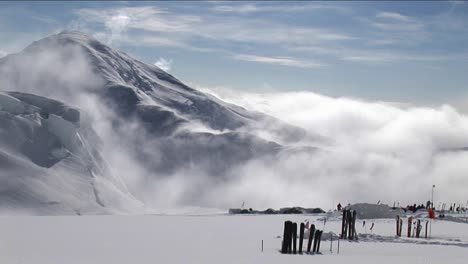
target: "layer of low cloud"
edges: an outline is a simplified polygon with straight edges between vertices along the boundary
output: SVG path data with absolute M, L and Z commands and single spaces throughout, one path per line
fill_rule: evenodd
M 458 112 L 451 106 L 445 105 L 435 108 L 420 107 L 384 102 L 369 102 L 351 98 L 332 98 L 309 92 L 265 93 L 240 93 L 225 89 L 207 90 L 207 91 L 227 101 L 274 116 L 286 122 L 303 128 L 312 133 L 318 133 L 332 140 L 332 144 L 320 147 L 320 151 L 309 153 L 300 152 L 283 156 L 277 162 L 269 163 L 253 161 L 241 168 L 243 177 L 237 178 L 236 183 L 225 187 L 220 193 L 241 199 L 243 195 L 249 202 L 259 205 L 277 204 L 281 205 L 300 204 L 304 205 L 316 203 L 322 206 L 332 206 L 332 202 L 375 202 L 379 200 L 389 203 L 420 203 L 430 198 L 430 191 L 433 184 L 437 185 L 435 202 L 467 202 L 464 187 L 468 182 L 466 177 L 468 153 L 459 149 L 468 146 L 468 117 Z M 304 146 L 311 146 L 311 142 L 303 142 Z

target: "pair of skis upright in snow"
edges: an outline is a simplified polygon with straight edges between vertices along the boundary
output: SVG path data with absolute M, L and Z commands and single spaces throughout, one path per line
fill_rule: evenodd
M 413 237 L 420 238 L 422 227 L 421 221 L 422 220 L 418 219 L 413 222 L 413 217 L 409 216 L 411 217 L 408 217 L 407 237 Z M 402 228 L 403 224 L 403 220 L 398 216 L 397 215 L 396 222 L 396 235 L 400 237 L 401 237 Z M 427 238 L 428 232 L 428 221 L 426 221 L 425 228 L 425 238 Z
M 303 254 L 303 244 L 305 228 L 304 222 L 300 224 L 299 235 L 299 249 L 297 253 L 297 224 L 290 221 L 285 221 L 284 225 L 284 229 L 282 245 L 281 252 L 283 254 L 298 254 L 296 253 Z M 309 229 L 309 234 L 307 246 L 307 254 L 310 254 L 312 249 L 312 253 L 319 253 L 320 249 L 321 236 L 323 231 L 314 229 L 316 225 L 312 224 Z M 313 247 L 312 246 L 312 242 L 314 242 Z
M 341 239 L 357 240 L 357 233 L 355 227 L 356 218 L 357 212 L 354 210 L 343 209 L 343 213 L 342 222 L 342 226 Z
M 403 219 L 400 218 L 400 216 L 397 216 L 396 223 L 397 224 L 396 227 L 396 235 L 400 237 L 401 237 L 401 235 L 403 224 Z

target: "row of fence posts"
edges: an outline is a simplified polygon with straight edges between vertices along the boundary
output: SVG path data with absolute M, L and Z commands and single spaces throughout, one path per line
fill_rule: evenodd
M 357 212 L 354 210 L 343 209 L 343 213 L 342 222 L 342 226 L 341 239 L 357 240 L 357 235 L 355 227 L 356 218 Z
M 422 229 L 421 220 L 417 219 L 417 220 L 413 222 L 413 217 L 408 217 L 407 237 L 413 237 L 420 238 L 420 236 Z M 403 226 L 403 220 L 400 216 L 396 216 L 396 235 L 400 237 L 401 237 Z M 425 238 L 428 238 L 428 227 L 429 221 L 426 221 L 425 226 Z M 414 229 L 413 227 L 414 224 Z
M 303 244 L 305 228 L 304 222 L 300 224 L 299 233 L 299 240 L 298 251 L 297 248 L 297 230 L 298 232 L 297 224 L 290 221 L 285 221 L 284 226 L 284 230 L 281 251 L 282 254 L 303 254 Z M 312 224 L 309 229 L 309 235 L 307 245 L 307 249 L 306 253 L 308 254 L 314 253 L 320 253 L 320 246 L 321 238 L 323 231 L 316 229 L 314 224 Z M 313 246 L 311 245 L 313 241 Z

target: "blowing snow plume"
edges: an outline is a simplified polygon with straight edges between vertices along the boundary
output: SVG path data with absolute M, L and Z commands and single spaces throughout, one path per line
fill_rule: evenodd
M 23 51 L 0 59 L 0 88 L 11 91 L 1 95 L 0 110 L 2 117 L 0 142 L 2 167 L 14 168 L 1 171 L 2 213 L 65 214 L 124 213 L 158 212 L 158 208 L 193 206 L 225 208 L 239 205 L 243 200 L 251 207 L 276 207 L 293 205 L 329 207 L 336 201 L 346 202 L 375 200 L 400 201 L 427 199 L 431 184 L 437 184 L 447 199 L 462 199 L 462 185 L 466 183 L 463 147 L 468 145 L 468 124 L 466 118 L 447 106 L 437 109 L 413 108 L 403 109 L 383 103 L 369 103 L 346 99 L 334 99 L 308 93 L 267 94 L 263 95 L 247 94 L 236 97 L 213 96 L 190 87 L 154 65 L 146 64 L 79 32 L 64 32 L 33 43 Z M 71 120 L 67 110 L 80 117 Z

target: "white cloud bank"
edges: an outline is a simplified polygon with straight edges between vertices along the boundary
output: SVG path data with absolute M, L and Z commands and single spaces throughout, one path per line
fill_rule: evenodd
M 375 202 L 379 200 L 389 203 L 422 203 L 430 198 L 432 184 L 436 185 L 435 202 L 452 202 L 467 203 L 466 186 L 468 186 L 468 152 L 458 149 L 468 146 L 468 117 L 459 113 L 447 104 L 437 108 L 414 107 L 382 102 L 368 102 L 347 98 L 332 98 L 309 92 L 294 92 L 261 94 L 233 92 L 225 89 L 207 90 L 225 100 L 248 108 L 266 113 L 311 132 L 320 134 L 331 139 L 333 143 L 321 147 L 323 151 L 285 155 L 274 163 L 263 163 L 255 160 L 241 168 L 236 182 L 218 190 L 220 196 L 247 200 L 256 205 L 319 205 L 330 209 L 335 203 L 360 202 Z

